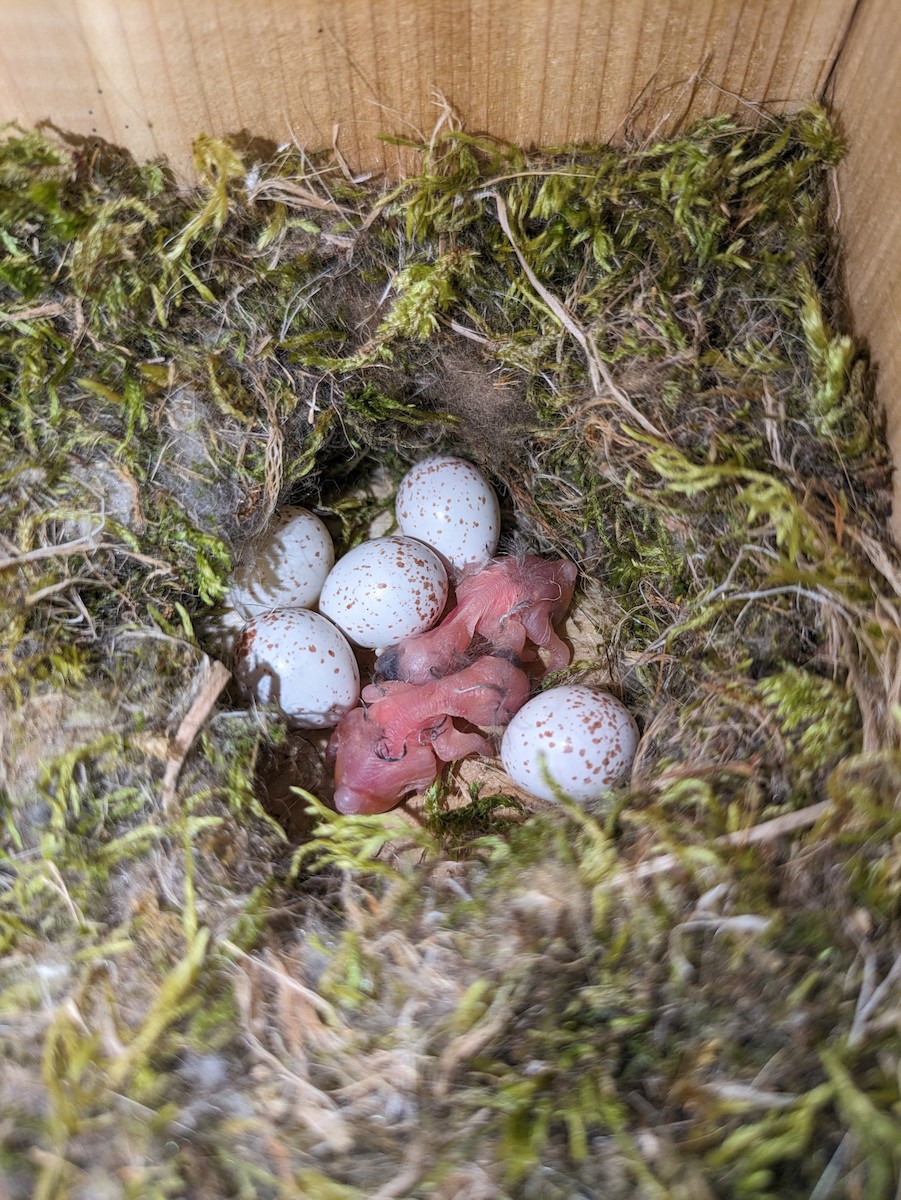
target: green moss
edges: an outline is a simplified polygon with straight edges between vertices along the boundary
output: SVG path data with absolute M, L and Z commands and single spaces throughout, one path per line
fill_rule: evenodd
M 10 1069 L 0 1083 L 0 1160 L 13 1197 L 137 1196 L 442 1194 L 795 1197 L 886 1194 L 898 1171 L 898 1060 L 891 1006 L 898 934 L 898 556 L 886 531 L 888 471 L 866 350 L 845 330 L 828 219 L 828 178 L 843 149 L 824 110 L 816 107 L 751 128 L 719 116 L 660 143 L 528 152 L 445 125 L 418 153 L 419 170 L 384 191 L 351 182 L 331 159 L 290 148 L 264 160 L 225 141 L 197 140 L 198 187 L 179 190 L 162 163 L 139 165 L 107 146 L 69 148 L 11 128 L 1 146 L 0 489 L 5 520 L 0 555 L 0 829 L 0 1055 Z M 426 798 L 420 817 L 340 817 L 307 787 L 294 792 L 309 818 L 299 836 L 263 804 L 262 765 L 294 744 L 271 714 L 246 712 L 226 689 L 164 789 L 181 720 L 204 681 L 203 617 L 279 502 L 313 503 L 332 519 L 342 548 L 360 541 L 410 461 L 442 448 L 477 460 L 497 483 L 521 545 L 574 557 L 597 629 L 566 678 L 611 681 L 642 719 L 645 742 L 629 787 L 593 806 L 528 815 L 500 791 L 453 770 Z M 817 824 L 741 846 L 733 836 L 826 800 Z
M 394 867 L 379 861 L 378 856 L 384 848 L 407 834 L 405 825 L 397 823 L 396 819 L 363 815 L 341 816 L 325 806 L 317 797 L 296 788 L 299 795 L 309 803 L 308 812 L 317 819 L 310 836 L 294 853 L 291 871 L 296 875 L 302 866 L 307 874 L 331 868 L 366 875 L 384 875 L 395 878 L 399 875 Z M 426 847 L 432 846 L 428 834 L 424 832 L 413 835 L 415 841 Z

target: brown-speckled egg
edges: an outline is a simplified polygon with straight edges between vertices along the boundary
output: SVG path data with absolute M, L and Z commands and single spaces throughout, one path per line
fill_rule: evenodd
M 334 549 L 331 537 L 323 522 L 312 512 L 301 507 L 289 506 L 281 510 L 250 563 L 238 575 L 226 602 L 245 619 L 276 608 L 309 608 L 315 605 L 324 582 L 335 561 Z
M 398 523 L 405 534 L 421 539 L 437 551 L 458 570 L 467 565 L 486 563 L 493 555 L 497 547 L 500 529 L 500 514 L 497 496 L 484 474 L 472 463 L 454 456 L 434 456 L 418 462 L 403 478 L 397 491 L 396 510 Z
M 624 779 L 630 768 L 638 745 L 639 735 L 636 723 L 626 707 L 612 694 L 580 685 L 566 685 L 547 690 L 526 703 L 512 719 L 504 734 L 501 749 L 502 761 L 513 782 L 524 791 L 549 802 L 565 797 L 577 802 L 592 801 Z
M 246 626 L 235 650 L 235 676 L 244 693 L 259 703 L 273 703 L 279 706 L 294 727 L 307 729 L 329 728 L 358 703 L 360 691 L 359 671 L 353 651 L 344 635 L 325 617 L 307 610 L 282 608 L 254 617 Z
M 374 538 L 357 546 L 338 561 L 326 580 L 320 598 L 319 609 L 354 642 L 365 648 L 380 648 L 395 644 L 410 635 L 430 628 L 440 617 L 447 599 L 448 583 L 445 568 L 434 551 L 421 542 L 406 536 Z

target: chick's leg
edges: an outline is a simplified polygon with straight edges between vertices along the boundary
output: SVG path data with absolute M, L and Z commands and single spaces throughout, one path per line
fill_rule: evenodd
M 473 732 L 469 733 L 459 730 L 448 720 L 435 735 L 431 745 L 436 756 L 442 761 L 449 762 L 463 758 L 470 754 L 477 754 L 491 758 L 495 752 L 490 742 L 483 735 Z

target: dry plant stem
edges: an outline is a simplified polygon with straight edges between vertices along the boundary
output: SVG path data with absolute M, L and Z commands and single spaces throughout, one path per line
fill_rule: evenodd
M 827 1200 L 836 1194 L 835 1190 L 840 1180 L 842 1170 L 856 1140 L 851 1133 L 845 1135 L 834 1152 L 820 1178 L 810 1194 L 809 1200 Z
M 449 322 L 449 327 L 458 334 L 470 340 L 482 345 L 489 345 L 489 339 L 475 331 L 453 320 Z
M 706 1085 L 704 1091 L 725 1101 L 733 1101 L 746 1105 L 762 1108 L 785 1108 L 797 1103 L 798 1095 L 791 1093 L 780 1093 L 761 1090 L 752 1086 L 731 1082 L 722 1083 L 715 1081 Z
M 492 1040 L 503 1028 L 517 993 L 516 985 L 512 984 L 496 994 L 484 1019 L 466 1033 L 457 1038 L 447 1046 L 441 1055 L 436 1068 L 437 1077 L 433 1088 L 434 1094 L 439 1100 L 446 1100 L 450 1094 L 456 1072 L 461 1062 L 475 1054 Z
M 88 576 L 76 576 L 45 587 L 25 598 L 23 604 L 28 607 L 34 606 L 50 596 L 66 590 L 71 587 L 88 582 Z
M 31 308 L 11 312 L 7 311 L 0 311 L 0 321 L 11 323 L 39 319 L 60 317 L 66 313 L 63 305 L 50 303 Z
M 325 211 L 343 215 L 352 215 L 353 210 L 321 197 L 291 180 L 283 179 L 267 179 L 261 181 L 247 192 L 248 203 L 253 203 L 259 200 L 282 203 L 291 208 L 310 208 L 320 211 Z
M 770 841 L 814 824 L 832 809 L 831 801 L 824 801 L 800 810 L 780 816 L 746 830 L 740 830 L 718 838 L 713 843 L 714 847 L 744 846 Z M 648 878 L 680 867 L 680 860 L 677 855 L 669 853 L 648 860 L 618 874 L 614 878 L 613 883 L 624 883 L 630 880 Z
M 613 398 L 628 416 L 650 434 L 662 440 L 664 435 L 641 413 L 634 407 L 625 394 L 615 383 L 606 365 L 591 345 L 587 335 L 564 304 L 541 284 L 515 240 L 510 226 L 505 202 L 499 193 L 491 191 L 486 194 L 494 199 L 501 227 L 532 286 L 557 319 L 576 341 L 585 355 L 594 394 L 600 398 L 604 398 L 604 392 L 601 386 L 602 381 Z
M 871 979 L 861 990 L 848 1042 L 849 1046 L 856 1046 L 863 1039 L 869 1019 L 874 1012 L 883 1002 L 901 977 L 901 955 L 895 961 L 880 984 L 874 990 Z M 869 957 L 866 961 L 868 966 L 873 962 Z
M 424 1161 L 424 1151 L 421 1142 L 413 1143 L 402 1170 L 393 1178 L 371 1195 L 370 1200 L 396 1200 L 409 1194 L 411 1188 L 415 1186 L 422 1174 Z
M 0 571 L 24 565 L 31 562 L 53 557 L 63 557 L 71 554 L 86 553 L 98 547 L 93 538 L 102 530 L 102 524 L 92 534 L 56 545 L 39 547 L 27 552 L 0 560 Z
M 221 943 L 223 949 L 228 953 L 246 962 L 255 968 L 268 974 L 280 984 L 295 992 L 321 1013 L 323 1017 L 331 1021 L 337 1021 L 336 1012 L 333 1005 L 315 992 L 301 984 L 295 979 L 274 967 L 258 956 L 248 954 L 231 941 L 226 940 Z
M 6 570 L 40 560 L 80 553 L 87 553 L 99 550 L 108 550 L 120 553 L 134 560 L 166 572 L 171 572 L 170 565 L 158 559 L 129 550 L 122 546 L 113 543 L 97 542 L 93 540 L 94 534 L 65 543 L 42 547 L 5 559 L 0 559 L 0 571 Z
M 243 1035 L 250 1050 L 260 1063 L 272 1070 L 282 1085 L 293 1090 L 296 1116 L 316 1137 L 324 1140 L 332 1152 L 347 1152 L 353 1143 L 345 1121 L 339 1111 L 335 1097 L 319 1088 L 307 1077 L 308 1060 L 305 1052 L 297 1053 L 298 1047 L 293 1047 L 294 1053 L 277 1035 L 272 1050 L 263 1041 L 272 1031 L 271 1022 L 264 1017 L 265 1008 L 256 989 L 251 975 L 239 972 L 235 979 L 235 994 L 243 1028 Z M 284 983 L 287 975 L 279 979 L 279 983 Z
M 262 401 L 269 421 L 269 431 L 266 444 L 265 467 L 265 493 L 270 510 L 274 510 L 277 503 L 282 474 L 284 437 L 279 421 L 277 404 L 271 396 L 265 396 Z
M 201 672 L 206 676 L 202 681 L 199 692 L 181 723 L 172 743 L 163 779 L 162 798 L 165 807 L 169 808 L 175 799 L 177 781 L 182 767 L 194 741 L 214 706 L 231 675 L 230 671 L 220 662 L 206 659 Z

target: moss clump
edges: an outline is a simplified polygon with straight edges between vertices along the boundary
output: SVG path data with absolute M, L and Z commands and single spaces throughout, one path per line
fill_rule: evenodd
M 419 153 L 420 172 L 381 191 L 355 183 L 329 158 L 287 150 L 264 162 L 211 138 L 197 141 L 198 187 L 180 190 L 160 163 L 139 165 L 105 145 L 67 146 L 11 129 L 0 147 L 0 382 L 0 626 L 2 853 L 0 860 L 0 1172 L 10 1197 L 418 1196 L 882 1197 L 892 1191 L 901 1143 L 896 993 L 899 934 L 899 558 L 886 533 L 888 471 L 865 349 L 844 332 L 839 271 L 827 219 L 827 179 L 842 150 L 826 113 L 816 107 L 750 130 L 723 116 L 660 144 L 524 152 L 447 124 Z M 645 736 L 629 789 L 589 812 L 565 807 L 524 820 L 495 776 L 477 786 L 453 771 L 409 820 L 337 817 L 321 801 L 273 716 L 233 706 L 194 632 L 279 502 L 318 503 L 350 546 L 386 497 L 367 482 L 376 461 L 389 488 L 410 461 L 436 446 L 466 453 L 495 478 L 522 542 L 577 559 L 591 625 L 569 677 L 611 682 L 640 716 Z M 263 785 L 275 762 L 303 785 L 289 814 Z

